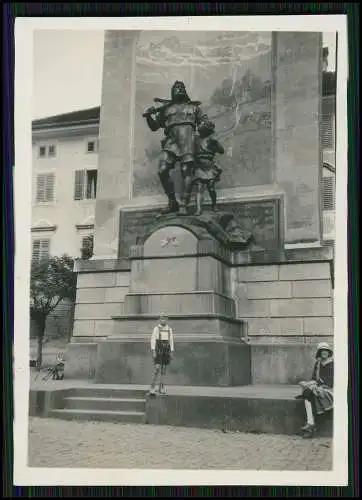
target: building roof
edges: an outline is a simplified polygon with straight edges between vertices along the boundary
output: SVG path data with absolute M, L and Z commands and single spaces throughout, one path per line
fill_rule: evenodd
M 98 124 L 100 116 L 100 106 L 93 108 L 52 116 L 32 121 L 32 130 L 39 130 L 63 127 L 72 126 L 77 126 L 85 125 Z

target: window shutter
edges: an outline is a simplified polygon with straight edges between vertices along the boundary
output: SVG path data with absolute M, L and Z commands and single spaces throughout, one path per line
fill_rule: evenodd
M 334 132 L 333 117 L 332 113 L 325 113 L 322 117 L 322 148 L 325 149 L 333 149 L 334 147 Z
M 40 251 L 40 240 L 33 240 L 32 251 L 32 259 L 36 261 L 39 261 Z
M 37 240 L 33 240 L 32 247 L 32 260 L 39 262 L 43 259 L 45 259 L 49 258 L 50 252 L 50 239 L 35 239 Z
M 50 244 L 50 240 L 48 239 L 44 239 L 39 241 L 41 242 L 40 246 L 40 259 L 45 259 L 49 257 Z
M 54 174 L 48 174 L 44 177 L 46 178 L 45 187 L 45 201 L 53 201 L 54 199 L 54 182 L 55 178 Z
M 334 176 L 329 176 L 331 177 L 323 177 L 322 180 L 322 209 L 325 210 L 330 211 L 335 210 L 335 180 Z
M 41 175 L 38 175 L 36 181 L 37 181 L 36 192 L 36 200 L 37 202 L 41 202 L 45 200 L 45 177 L 43 174 L 39 174 Z
M 75 184 L 74 199 L 77 200 L 82 200 L 84 196 L 84 177 L 85 173 L 84 170 L 79 170 L 75 171 Z

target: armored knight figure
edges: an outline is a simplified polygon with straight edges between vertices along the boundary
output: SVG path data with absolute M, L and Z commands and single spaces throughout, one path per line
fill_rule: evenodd
M 187 93 L 183 81 L 177 81 L 172 85 L 171 100 L 160 99 L 156 98 L 155 102 L 164 103 L 159 108 L 148 108 L 143 115 L 146 119 L 149 127 L 152 131 L 156 131 L 163 127 L 165 136 L 161 143 L 162 151 L 159 163 L 159 170 L 158 175 L 165 193 L 168 198 L 168 206 L 164 213 L 178 212 L 182 215 L 187 214 L 192 188 L 192 178 L 195 161 L 195 131 L 204 116 L 201 110 L 199 101 L 191 101 Z M 179 205 L 175 195 L 175 188 L 169 172 L 174 168 L 178 161 L 180 165 L 182 182 Z

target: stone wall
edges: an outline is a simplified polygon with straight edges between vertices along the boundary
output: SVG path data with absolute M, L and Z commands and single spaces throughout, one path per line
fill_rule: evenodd
M 321 341 L 326 341 L 333 345 L 333 300 L 330 262 L 326 261 L 318 262 L 292 263 L 247 266 L 239 267 L 236 273 L 235 294 L 237 306 L 237 315 L 247 322 L 248 336 L 251 347 L 251 379 L 253 384 L 295 384 L 302 380 L 310 379 L 315 359 L 316 344 Z
M 73 342 L 77 342 L 86 336 L 88 342 L 95 341 L 100 337 L 105 337 L 111 334 L 113 325 L 112 316 L 120 316 L 123 312 L 124 298 L 129 290 L 129 271 L 113 271 L 91 272 L 79 272 L 77 280 L 77 293 L 74 319 Z
M 238 316 L 248 322 L 248 335 L 253 342 L 315 342 L 322 338 L 333 336 L 333 310 L 331 276 L 329 262 L 310 262 L 308 263 L 289 263 L 265 265 L 242 266 L 237 269 L 235 291 Z

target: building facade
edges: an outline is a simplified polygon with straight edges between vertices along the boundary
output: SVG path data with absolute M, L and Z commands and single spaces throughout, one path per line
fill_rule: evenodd
M 99 108 L 62 115 L 34 121 L 32 125 L 32 153 L 33 157 L 32 182 L 32 257 L 36 259 L 49 255 L 58 256 L 66 254 L 79 259 L 82 255 L 81 249 L 86 246 L 93 235 L 94 224 L 95 202 L 97 189 L 98 149 Z

